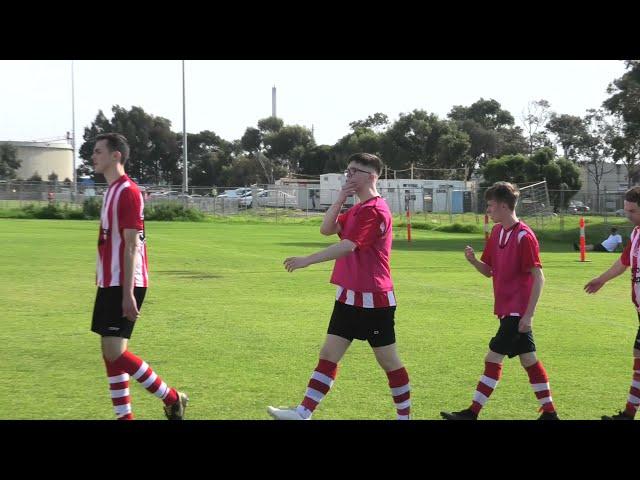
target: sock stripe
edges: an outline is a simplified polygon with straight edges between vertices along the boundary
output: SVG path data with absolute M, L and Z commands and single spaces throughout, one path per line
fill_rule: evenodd
M 117 398 L 129 396 L 129 388 L 125 388 L 123 389 L 115 390 L 111 390 L 111 397 L 113 398 Z
M 129 380 L 129 374 L 125 373 L 121 373 L 123 374 L 108 377 L 108 381 L 110 384 L 128 382 Z
M 492 378 L 487 376 L 483 374 L 480 379 L 480 382 L 484 384 L 492 389 L 495 389 L 499 381 L 498 379 Z
M 396 387 L 392 387 L 391 390 L 392 396 L 397 396 L 405 393 L 410 391 L 410 385 L 408 382 L 407 384 L 402 386 Z
M 482 406 L 486 403 L 489 397 L 485 395 L 477 390 L 474 394 L 473 401 L 476 402 Z
M 136 372 L 132 375 L 134 379 L 138 380 L 147 370 L 150 366 L 145 362 L 143 360 Z

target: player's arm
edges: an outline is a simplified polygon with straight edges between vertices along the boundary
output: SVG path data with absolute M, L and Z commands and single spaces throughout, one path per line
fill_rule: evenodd
M 598 277 L 593 279 L 584 286 L 585 291 L 590 294 L 596 293 L 605 283 L 614 278 L 620 275 L 625 272 L 628 266 L 622 263 L 622 262 L 619 258 L 610 268 Z
M 475 257 L 475 252 L 471 246 L 466 246 L 465 251 L 465 256 L 468 261 L 475 267 L 478 272 L 487 277 L 492 277 L 492 270 L 490 266 Z
M 329 236 L 335 234 L 339 234 L 341 230 L 341 226 L 337 219 L 341 209 L 347 198 L 355 193 L 355 190 L 351 181 L 347 181 L 339 193 L 336 202 L 326 211 L 320 230 L 321 234 Z
M 124 246 L 124 254 L 123 256 L 124 266 L 123 298 L 122 303 L 123 316 L 127 317 L 130 321 L 135 321 L 139 314 L 136 300 L 134 296 L 134 279 L 140 239 L 138 230 L 134 229 L 124 229 L 123 233 L 125 245 Z
M 287 271 L 292 272 L 297 269 L 306 267 L 310 265 L 340 258 L 345 256 L 353 252 L 357 245 L 349 239 L 344 239 L 337 243 L 332 245 L 325 249 L 305 257 L 290 257 L 284 260 L 284 264 Z
M 519 323 L 519 332 L 529 332 L 532 328 L 532 323 L 536 307 L 542 291 L 545 280 L 542 269 L 539 267 L 532 267 L 531 272 L 534 279 L 530 296 L 527 308 Z

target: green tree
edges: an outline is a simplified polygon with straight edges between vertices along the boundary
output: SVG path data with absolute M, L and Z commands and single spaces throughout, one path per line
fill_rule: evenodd
M 441 120 L 434 114 L 430 114 L 423 110 L 415 110 L 409 113 L 403 114 L 384 133 L 381 149 L 385 160 L 392 169 L 406 169 L 412 164 L 420 168 L 431 169 L 451 169 L 455 168 L 466 169 L 469 176 L 475 160 L 469 157 L 468 152 L 470 145 L 469 136 L 458 128 L 454 121 Z M 429 177 L 436 178 L 437 172 L 429 172 Z
M 12 145 L 8 143 L 0 143 L 0 179 L 7 180 L 15 178 L 17 169 L 19 169 L 22 161 L 17 158 L 17 149 Z
M 310 129 L 299 125 L 286 125 L 275 132 L 267 133 L 264 137 L 265 152 L 268 157 L 276 161 L 276 164 L 282 166 L 289 172 L 298 172 L 300 160 L 305 153 L 307 149 L 314 147 L 315 143 Z
M 472 159 L 473 165 L 469 172 L 469 176 L 475 168 L 484 166 L 488 160 L 506 154 L 524 153 L 526 148 L 525 141 L 522 136 L 520 128 L 514 126 L 515 121 L 510 112 L 501 108 L 500 103 L 493 99 L 487 100 L 481 98 L 468 107 L 460 105 L 454 106 L 447 116 L 457 124 L 460 129 L 468 134 L 470 141 L 469 155 Z
M 482 172 L 485 181 L 482 185 L 487 186 L 499 181 L 506 181 L 518 184 L 527 183 L 534 172 L 539 172 L 539 167 L 524 155 L 520 154 L 514 155 L 505 155 L 488 161 Z
M 254 153 L 262 148 L 262 144 L 263 140 L 262 136 L 262 132 L 258 129 L 251 127 L 247 127 L 241 139 L 241 144 L 244 150 L 250 153 Z
M 613 81 L 608 87 L 607 91 L 611 96 L 603 102 L 603 106 L 611 112 L 620 114 L 626 123 L 640 125 L 640 60 L 630 60 L 625 62 L 627 71 L 619 78 Z
M 27 179 L 27 182 L 42 182 L 42 178 L 38 172 L 36 171 L 35 171 L 32 176 Z
M 385 129 L 389 124 L 389 120 L 387 115 L 382 113 L 377 112 L 366 119 L 352 122 L 349 123 L 349 125 L 353 131 L 360 129 L 370 129 L 374 131 L 379 131 Z
M 614 160 L 623 162 L 627 170 L 628 186 L 640 180 L 640 168 L 638 164 L 640 159 L 640 60 L 630 60 L 625 62 L 627 71 L 619 78 L 614 80 L 608 87 L 607 91 L 611 96 L 603 102 L 603 107 L 614 115 L 614 122 L 613 133 L 611 137 L 611 144 Z
M 528 152 L 531 156 L 535 150 L 542 147 L 553 145 L 545 134 L 544 129 L 551 117 L 550 103 L 546 100 L 543 99 L 535 101 L 530 101 L 523 112 L 521 118 L 526 136 L 528 140 L 528 144 L 529 148 Z
M 615 166 L 612 160 L 613 152 L 611 145 L 614 130 L 611 117 L 602 109 L 588 109 L 583 121 L 587 132 L 587 136 L 577 150 L 579 162 L 584 164 L 588 175 L 593 179 L 596 189 L 596 195 L 597 207 L 600 208 L 600 187 L 605 175 L 614 170 Z
M 220 180 L 223 167 L 231 164 L 235 155 L 234 146 L 231 142 L 226 141 L 212 131 L 206 130 L 198 133 L 187 135 L 189 179 L 190 186 L 211 186 L 220 184 Z M 178 144 L 182 144 L 182 134 L 178 132 L 177 137 Z
M 279 130 L 283 128 L 284 124 L 283 120 L 277 117 L 271 117 L 263 118 L 258 121 L 258 130 L 264 134 L 269 133 L 275 133 L 279 131 Z
M 171 122 L 164 118 L 148 114 L 140 107 L 135 106 L 128 110 L 115 104 L 112 108 L 113 116 L 109 121 L 101 110 L 91 126 L 86 128 L 83 136 L 84 142 L 80 147 L 79 154 L 83 161 L 84 168 L 78 169 L 80 173 L 93 172 L 91 157 L 96 136 L 101 133 L 114 132 L 123 134 L 128 140 L 130 147 L 130 157 L 125 167 L 127 173 L 141 183 L 181 183 L 181 148 L 178 144 L 176 135 L 171 129 Z
M 328 145 L 319 145 L 307 149 L 300 160 L 300 171 L 307 175 L 319 175 L 323 173 L 326 173 L 325 166 L 330 162 L 332 154 L 332 147 Z
M 329 159 L 325 162 L 326 167 L 322 173 L 328 173 L 337 169 L 342 171 L 347 165 L 347 161 L 349 156 L 355 153 L 365 152 L 380 156 L 382 156 L 382 147 L 384 134 L 375 132 L 372 128 L 366 127 L 356 127 L 353 132 L 346 135 L 336 142 L 331 151 L 333 158 Z
M 587 134 L 583 119 L 577 116 L 565 114 L 559 115 L 553 113 L 546 127 L 548 131 L 556 135 L 559 144 L 563 150 L 564 157 L 568 159 L 575 160 L 577 157 L 576 149 L 580 146 L 587 136 Z

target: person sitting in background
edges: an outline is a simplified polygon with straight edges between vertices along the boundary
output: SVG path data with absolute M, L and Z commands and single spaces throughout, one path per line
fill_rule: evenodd
M 590 244 L 585 245 L 586 251 L 605 252 L 614 252 L 622 243 L 622 239 L 621 235 L 617 233 L 617 228 L 613 227 L 611 229 L 611 233 L 608 238 L 601 243 L 596 245 Z M 574 249 L 579 252 L 580 249 L 578 243 L 574 242 Z

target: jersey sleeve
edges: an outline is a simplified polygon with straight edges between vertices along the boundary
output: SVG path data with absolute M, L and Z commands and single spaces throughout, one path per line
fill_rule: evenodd
M 120 228 L 125 229 L 143 230 L 143 205 L 141 195 L 129 188 L 126 188 L 121 194 L 118 203 L 118 221 Z
M 633 241 L 628 241 L 623 251 L 620 256 L 620 262 L 624 265 L 628 267 L 631 266 L 630 261 L 630 254 L 632 242 Z
M 483 250 L 480 260 L 484 263 L 491 267 L 492 265 L 492 257 L 491 253 L 493 249 L 494 236 L 491 234 L 488 239 Z
M 533 239 L 528 233 L 522 237 L 520 241 L 520 256 L 521 262 L 520 267 L 522 272 L 529 272 L 533 268 L 543 268 L 539 256 L 539 247 L 538 242 Z
M 345 230 L 345 224 L 348 214 L 348 212 L 344 212 L 346 213 L 339 214 L 337 218 L 337 222 L 340 226 L 341 231 L 339 232 L 338 233 L 339 238 L 343 239 L 344 228 Z
M 379 237 L 382 231 L 381 226 L 382 221 L 375 208 L 363 208 L 351 219 L 356 223 L 353 227 L 349 229 L 349 233 L 340 238 L 347 239 L 356 244 L 357 248 L 362 249 L 371 246 Z

